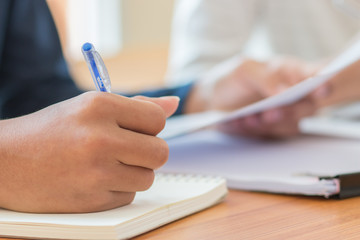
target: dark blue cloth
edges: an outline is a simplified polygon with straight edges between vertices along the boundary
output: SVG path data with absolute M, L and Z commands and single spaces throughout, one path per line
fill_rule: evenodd
M 50 12 L 46 4 L 45 0 L 0 0 L 0 119 L 19 116 L 33 112 L 55 103 L 62 101 L 80 94 L 84 91 L 77 88 L 70 75 L 62 53 L 58 35 Z M 179 114 L 183 112 L 184 101 L 193 85 L 189 84 L 181 87 L 169 89 L 161 89 L 137 94 L 151 96 L 174 95 L 179 96 L 182 100 L 179 108 L 175 114 Z

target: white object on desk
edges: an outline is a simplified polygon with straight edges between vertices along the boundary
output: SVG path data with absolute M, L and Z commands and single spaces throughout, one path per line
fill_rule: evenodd
M 308 134 L 312 134 L 328 136 L 341 137 L 360 139 L 360 102 L 356 102 L 351 104 L 331 108 L 324 111 L 317 116 L 309 117 L 302 119 L 299 124 L 300 132 Z
M 209 207 L 224 199 L 227 192 L 225 179 L 217 177 L 208 177 L 196 175 L 174 174 L 157 174 L 153 185 L 148 191 L 137 193 L 135 200 L 132 204 L 112 210 L 94 213 L 78 214 L 30 214 L 14 212 L 0 209 L 0 236 L 5 237 L 21 237 L 41 239 L 82 239 L 107 240 L 126 239 L 140 234 L 196 212 Z
M 318 177 L 327 176 L 332 177 L 340 174 L 360 172 L 360 141 L 344 139 L 305 136 L 281 141 L 264 141 L 230 136 L 213 131 L 203 131 L 169 140 L 170 153 L 169 160 L 161 170 L 165 172 L 180 172 L 210 174 L 217 174 L 227 178 L 229 188 L 280 193 L 329 196 L 339 193 L 339 182 L 335 179 L 322 179 Z
M 360 139 L 360 121 L 356 122 L 345 119 L 340 119 L 332 117 L 322 116 L 316 117 L 309 117 L 304 119 L 300 121 L 299 126 L 301 132 L 305 134 L 321 135 L 326 136 L 336 137 L 349 138 Z

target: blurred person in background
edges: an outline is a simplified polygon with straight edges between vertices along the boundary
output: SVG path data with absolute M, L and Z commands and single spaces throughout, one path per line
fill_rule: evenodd
M 193 1 L 177 0 L 175 6 L 168 73 L 169 83 L 177 83 L 197 79 L 220 63 L 239 55 L 244 59 L 252 58 L 256 60 L 271 61 L 275 57 L 292 57 L 300 61 L 315 62 L 330 58 L 339 53 L 360 30 L 360 18 L 356 18 L 343 11 L 334 0 L 321 0 L 317 1 L 307 0 L 300 1 L 294 0 L 285 1 L 277 0 L 199 0 Z
M 347 1 L 323 0 L 316 1 L 308 0 L 299 1 L 295 0 L 284 1 L 278 0 L 200 0 L 194 1 L 178 0 L 175 5 L 167 80 L 169 85 L 180 85 L 191 81 L 212 82 L 215 87 L 223 84 L 218 80 L 232 71 L 232 81 L 239 87 L 231 89 L 227 88 L 222 92 L 221 97 L 227 99 L 217 104 L 216 108 L 236 109 L 277 93 L 298 82 L 313 75 L 329 60 L 342 50 L 360 30 L 360 1 L 352 0 Z M 292 131 L 285 130 L 285 135 L 298 133 L 297 123 L 304 115 L 314 113 L 310 111 L 291 116 L 286 112 L 276 109 L 266 114 L 248 117 L 238 122 L 237 127 L 246 135 L 265 135 L 271 124 L 280 121 L 292 124 Z M 353 78 L 342 75 L 340 84 L 340 76 L 335 78 L 312 95 L 317 97 L 316 101 L 305 101 L 309 110 L 311 104 L 315 109 L 321 106 L 350 100 L 359 99 L 359 94 L 353 90 L 358 84 Z M 215 97 L 213 92 L 204 90 L 202 96 Z M 274 131 L 272 135 L 277 137 L 279 132 Z M 226 101 L 226 106 L 222 105 Z

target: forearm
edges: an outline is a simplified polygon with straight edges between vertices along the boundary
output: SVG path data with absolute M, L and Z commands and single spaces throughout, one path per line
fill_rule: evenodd
M 329 106 L 333 105 L 338 104 L 360 100 L 360 59 L 342 71 L 329 81 L 330 95 L 329 93 L 327 97 L 318 99 L 318 103 L 319 107 Z

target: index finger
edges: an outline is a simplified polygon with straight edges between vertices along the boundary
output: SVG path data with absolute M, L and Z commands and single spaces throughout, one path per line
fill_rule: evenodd
M 151 102 L 128 98 L 124 98 L 124 100 L 119 103 L 121 111 L 118 110 L 116 116 L 117 124 L 122 128 L 141 133 L 156 136 L 164 128 L 166 121 L 166 114 L 164 110 L 160 106 L 156 104 Z
M 146 101 L 134 99 L 110 93 L 89 93 L 88 105 L 90 105 L 89 114 L 97 114 L 99 118 L 105 118 L 122 128 L 143 134 L 155 136 L 164 128 L 166 120 L 166 113 L 160 106 L 154 103 Z

